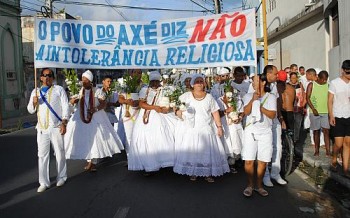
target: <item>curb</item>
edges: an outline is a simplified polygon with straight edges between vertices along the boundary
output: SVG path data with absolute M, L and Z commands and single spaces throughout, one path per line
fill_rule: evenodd
M 321 168 L 326 175 L 330 178 L 338 182 L 344 186 L 349 190 L 350 190 L 350 179 L 346 178 L 338 173 L 331 172 L 329 169 L 330 163 L 323 163 L 323 162 L 319 160 L 314 160 L 311 156 L 310 158 L 310 154 L 306 153 L 303 154 L 303 159 L 310 165 L 314 167 L 321 167 Z

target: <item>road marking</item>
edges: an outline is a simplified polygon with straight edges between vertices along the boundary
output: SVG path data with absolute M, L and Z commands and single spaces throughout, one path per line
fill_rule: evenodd
M 126 218 L 127 215 L 130 208 L 131 207 L 119 207 L 113 218 Z

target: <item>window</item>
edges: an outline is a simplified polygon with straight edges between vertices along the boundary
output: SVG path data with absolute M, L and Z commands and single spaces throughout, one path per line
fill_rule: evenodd
M 338 8 L 338 4 L 337 4 L 330 10 L 332 10 L 331 15 L 330 25 L 331 29 L 330 34 L 331 32 L 331 47 L 335 47 L 339 45 L 339 19 Z
M 276 0 L 269 0 L 268 12 L 272 12 L 276 7 Z

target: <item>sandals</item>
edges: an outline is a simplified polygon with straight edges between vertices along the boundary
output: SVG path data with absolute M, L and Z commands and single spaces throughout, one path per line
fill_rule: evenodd
M 245 190 L 243 191 L 243 195 L 247 197 L 251 197 L 253 193 L 253 187 L 249 187 L 245 188 Z
M 211 177 L 205 177 L 205 180 L 209 183 L 214 183 L 215 182 L 213 178 Z
M 258 193 L 259 194 L 263 197 L 265 197 L 269 195 L 267 191 L 266 190 L 262 188 L 255 189 L 256 193 L 257 191 Z
M 197 179 L 197 177 L 195 176 L 190 176 L 190 181 L 196 181 Z
M 96 172 L 97 170 L 95 165 L 91 163 L 88 163 L 88 165 L 84 167 L 84 171 Z

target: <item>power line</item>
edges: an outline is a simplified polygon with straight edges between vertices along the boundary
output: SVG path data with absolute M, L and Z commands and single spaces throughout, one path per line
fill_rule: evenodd
M 148 10 L 167 11 L 187 12 L 198 12 L 200 13 L 207 12 L 207 10 L 196 10 L 178 9 L 165 8 L 147 7 L 130 6 L 124 5 L 112 5 L 97 3 L 86 2 L 72 1 L 64 1 L 60 0 L 58 1 L 54 1 L 57 3 L 68 4 L 86 6 L 96 6 L 105 7 L 124 8 L 129 9 Z
M 213 13 L 215 13 L 213 11 L 206 8 L 200 4 L 194 1 L 195 0 L 190 0 L 191 2 L 204 9 L 208 12 Z
M 112 6 L 109 2 L 108 0 L 105 0 L 110 7 L 111 5 L 111 8 L 115 11 L 126 21 L 128 21 L 128 20 L 124 15 L 122 12 L 117 9 L 113 7 Z

